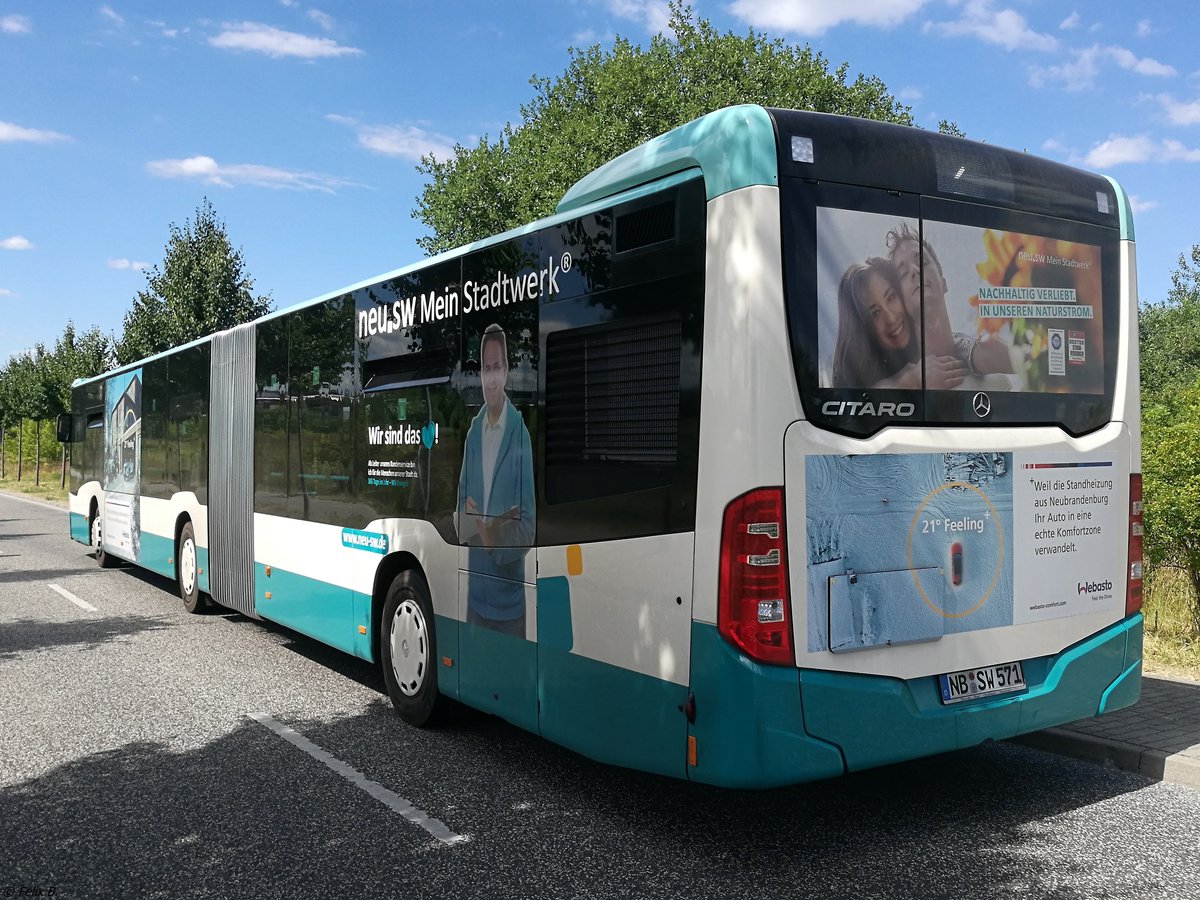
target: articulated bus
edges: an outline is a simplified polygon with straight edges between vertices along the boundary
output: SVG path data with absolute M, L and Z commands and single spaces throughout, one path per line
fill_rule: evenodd
M 598 761 L 717 785 L 758 788 L 803 782 L 1000 739 L 1125 707 L 1139 698 L 1141 673 L 1141 484 L 1133 226 L 1128 198 L 1114 181 L 1028 155 L 913 128 L 821 114 L 740 106 L 707 114 L 609 162 L 571 187 L 552 216 L 76 384 L 71 415 L 70 534 L 107 566 L 120 559 L 174 579 L 188 611 L 214 604 L 281 624 L 378 666 L 400 717 L 419 727 L 449 698 L 493 714 Z

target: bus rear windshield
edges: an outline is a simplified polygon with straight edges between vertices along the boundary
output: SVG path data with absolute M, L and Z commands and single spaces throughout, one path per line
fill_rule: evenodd
M 846 434 L 868 435 L 888 425 L 1057 425 L 1076 435 L 1099 428 L 1110 419 L 1118 351 L 1119 311 L 1119 233 L 1116 228 L 959 198 L 825 183 L 793 177 L 781 179 L 786 294 L 797 376 L 811 421 Z

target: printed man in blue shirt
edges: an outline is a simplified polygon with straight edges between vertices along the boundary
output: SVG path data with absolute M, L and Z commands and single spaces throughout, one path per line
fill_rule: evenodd
M 459 541 L 469 546 L 468 622 L 518 637 L 525 638 L 525 557 L 533 543 L 535 518 L 531 438 L 521 415 L 507 398 L 506 390 L 509 366 L 505 333 L 497 323 L 486 327 L 480 345 L 481 375 L 484 404 L 468 429 L 458 489 Z

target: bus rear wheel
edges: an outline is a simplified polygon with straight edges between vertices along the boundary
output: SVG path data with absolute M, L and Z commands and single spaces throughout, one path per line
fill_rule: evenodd
M 196 545 L 193 527 L 190 522 L 186 522 L 181 530 L 176 557 L 176 571 L 179 590 L 185 610 L 190 613 L 200 613 L 208 607 L 207 599 L 199 589 Z
M 437 686 L 436 643 L 432 606 L 426 581 L 419 572 L 408 570 L 397 576 L 390 586 L 384 605 L 379 638 L 381 667 L 388 693 L 398 713 L 405 722 L 418 727 L 430 724 L 439 708 L 440 694 Z

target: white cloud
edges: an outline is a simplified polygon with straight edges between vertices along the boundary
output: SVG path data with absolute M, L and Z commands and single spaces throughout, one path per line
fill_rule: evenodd
M 1146 135 L 1129 136 L 1112 135 L 1109 139 L 1096 145 L 1081 159 L 1084 165 L 1094 168 L 1103 169 L 1127 163 L 1166 162 L 1200 162 L 1200 149 L 1191 149 L 1173 139 L 1155 140 Z
M 1143 19 L 1138 22 L 1136 32 L 1139 37 L 1145 37 L 1150 35 L 1154 31 L 1151 21 L 1148 19 Z
M 9 297 L 18 296 L 12 291 L 4 288 L 0 288 L 0 297 Z
M 963 14 L 957 21 L 930 23 L 926 28 L 931 28 L 947 36 L 972 36 L 989 43 L 1001 46 L 1008 50 L 1026 50 L 1049 51 L 1058 48 L 1058 40 L 1050 35 L 1042 34 L 1031 29 L 1023 16 L 1012 9 L 995 10 L 990 0 L 968 0 L 963 6 Z
M 18 142 L 47 143 L 71 140 L 69 136 L 49 130 L 27 128 L 7 122 L 0 121 L 0 143 Z
M 259 52 L 275 58 L 291 56 L 309 59 L 363 54 L 361 49 L 340 45 L 332 39 L 314 37 L 287 31 L 259 23 L 243 22 L 223 25 L 224 29 L 220 34 L 209 38 L 210 45 L 223 49 Z
M 1179 73 L 1171 66 L 1147 57 L 1141 58 L 1128 49 L 1117 46 L 1105 47 L 1106 54 L 1122 68 L 1144 75 L 1158 77 L 1172 77 Z
M 422 156 L 431 155 L 440 160 L 447 160 L 453 156 L 454 139 L 413 125 L 367 125 L 345 116 L 331 114 L 324 117 L 330 121 L 355 130 L 358 145 L 374 153 L 405 158 L 418 162 Z
M 11 34 L 19 34 L 30 33 L 32 30 L 31 20 L 27 17 L 22 15 L 7 15 L 0 18 L 0 32 Z
M 1131 208 L 1134 213 L 1142 213 L 1158 207 L 1160 205 L 1157 201 L 1149 200 L 1145 200 L 1135 195 L 1129 195 L 1129 199 Z
M 312 190 L 334 193 L 336 187 L 361 186 L 345 178 L 317 173 L 277 168 L 253 164 L 220 164 L 210 156 L 196 156 L 184 159 L 172 159 L 152 161 L 146 164 L 147 171 L 154 177 L 196 179 L 204 183 L 225 187 L 242 185 L 275 189 Z
M 1171 123 L 1177 125 L 1191 125 L 1200 124 L 1200 99 L 1190 102 L 1177 101 L 1172 95 L 1162 94 L 1157 97 Z
M 782 30 L 808 36 L 821 36 L 830 28 L 846 23 L 887 28 L 896 26 L 911 16 L 924 6 L 927 0 L 843 0 L 835 4 L 828 0 L 736 0 L 726 7 L 732 15 L 757 28 Z
M 1178 74 L 1174 68 L 1150 58 L 1140 58 L 1129 50 L 1119 46 L 1106 46 L 1094 45 L 1087 48 L 1071 51 L 1074 58 L 1057 66 L 1031 68 L 1030 83 L 1036 87 L 1041 87 L 1048 81 L 1061 81 L 1067 90 L 1082 90 L 1092 87 L 1099 74 L 1102 62 L 1113 62 L 1122 68 L 1142 75 L 1154 77 L 1170 77 Z
M 910 103 L 918 101 L 923 98 L 923 92 L 920 88 L 913 86 L 904 86 L 896 94 L 897 98 L 906 103 Z
M 20 235 L 15 235 L 10 237 L 0 240 L 0 249 L 15 251 L 31 250 L 35 247 L 29 240 Z
M 131 270 L 140 272 L 149 268 L 150 264 L 146 262 L 134 261 L 122 258 L 115 259 L 111 258 L 107 260 L 108 268 L 120 270 Z
M 1081 18 L 1077 11 L 1073 11 L 1069 16 L 1060 23 L 1059 28 L 1062 30 L 1071 30 L 1075 28 L 1080 24 Z
M 665 33 L 668 28 L 670 14 L 667 0 L 602 0 L 604 7 L 612 14 L 622 18 L 639 22 L 652 34 Z
M 101 14 L 115 24 L 122 27 L 125 23 L 124 18 L 107 5 L 103 5 L 100 9 Z
M 333 17 L 317 9 L 311 9 L 306 14 L 307 18 L 315 23 L 325 31 L 332 31 L 334 27 L 334 22 Z

